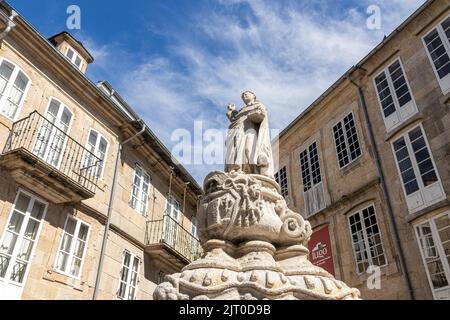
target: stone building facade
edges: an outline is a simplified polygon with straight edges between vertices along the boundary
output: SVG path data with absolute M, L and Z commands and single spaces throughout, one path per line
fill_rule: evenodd
M 279 161 L 276 176 L 286 198 L 293 209 L 304 213 L 311 223 L 314 230 L 310 247 L 312 261 L 325 267 L 350 286 L 359 288 L 363 299 L 450 299 L 450 57 L 450 2 L 446 0 L 430 0 L 423 5 L 362 60 L 339 79 L 319 98 L 279 134 Z
M 94 59 L 81 43 L 65 32 L 46 39 L 8 5 L 3 1 L 0 5 L 0 236 L 0 299 L 151 299 L 153 291 L 165 274 L 175 272 L 198 256 L 201 250 L 197 240 L 195 215 L 201 189 L 185 169 L 171 158 L 171 154 L 133 110 L 105 80 L 94 85 L 84 74 Z

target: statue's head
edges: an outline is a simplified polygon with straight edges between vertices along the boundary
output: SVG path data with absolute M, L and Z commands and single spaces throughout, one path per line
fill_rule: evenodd
M 241 97 L 243 101 L 246 105 L 250 105 L 254 103 L 256 100 L 256 95 L 252 92 L 247 90 L 242 93 Z

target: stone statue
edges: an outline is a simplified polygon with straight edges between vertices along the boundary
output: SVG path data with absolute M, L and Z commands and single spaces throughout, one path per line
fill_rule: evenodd
M 227 141 L 227 161 L 225 165 L 225 172 L 216 171 L 209 174 L 204 181 L 204 191 L 197 216 L 199 235 L 204 251 L 203 257 L 184 267 L 181 273 L 166 276 L 165 281 L 156 287 L 153 298 L 162 300 L 213 299 L 253 300 L 257 299 L 360 299 L 359 291 L 336 279 L 325 270 L 312 264 L 308 259 L 307 245 L 312 232 L 310 224 L 300 214 L 290 210 L 280 192 L 280 187 L 273 177 L 273 163 L 268 126 L 267 111 L 252 92 L 246 91 L 242 95 L 245 105 L 238 113 L 233 105 L 229 104 L 227 115 L 231 123 Z
M 245 104 L 239 112 L 236 111 L 234 105 L 229 105 L 227 115 L 230 121 L 226 143 L 227 148 L 225 172 L 238 171 L 250 174 L 260 174 L 273 177 L 273 165 L 271 143 L 269 131 L 267 112 L 266 107 L 256 100 L 256 95 L 250 91 L 245 91 L 242 95 L 242 99 Z

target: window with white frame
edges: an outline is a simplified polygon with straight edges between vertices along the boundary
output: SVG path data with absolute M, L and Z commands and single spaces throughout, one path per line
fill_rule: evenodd
M 91 173 L 100 179 L 103 175 L 103 172 L 108 144 L 107 140 L 99 133 L 95 130 L 91 129 L 89 133 L 86 149 L 91 153 L 89 155 L 87 152 L 85 159 L 83 167 L 89 170 L 92 168 L 96 168 Z M 100 159 L 100 162 L 97 164 L 98 159 L 92 156 L 95 156 Z
M 6 226 L 5 227 L 0 247 L 0 279 L 4 280 L 8 283 L 13 283 L 15 286 L 24 284 L 32 259 L 33 255 L 39 236 L 42 223 L 41 222 L 45 215 L 47 210 L 47 204 L 42 202 L 30 194 L 20 190 L 17 195 Z
M 124 300 L 133 300 L 136 298 L 137 288 L 139 280 L 139 269 L 141 261 L 137 256 L 126 250 L 125 250 L 123 254 L 123 259 L 120 274 L 119 288 L 117 294 L 117 298 Z
M 333 131 L 337 155 L 339 168 L 343 168 L 353 161 L 357 159 L 361 154 L 361 150 L 357 132 L 354 118 L 353 113 L 350 113 L 345 117 L 333 127 Z
M 417 126 L 393 142 L 393 148 L 398 168 L 402 181 L 403 188 L 406 198 L 408 207 L 410 212 L 415 212 L 440 200 L 445 197 L 441 183 L 436 170 L 429 146 L 423 131 L 422 126 Z
M 306 215 L 307 217 L 325 208 L 325 202 L 323 188 L 323 182 L 322 182 L 320 165 L 319 156 L 316 142 L 314 142 L 300 153 L 300 165 L 302 180 Z
M 383 117 L 387 131 L 389 131 L 397 126 L 409 118 L 417 112 L 417 107 L 413 98 L 409 84 L 407 79 L 400 59 L 397 59 L 383 70 L 374 80 Z
M 178 223 L 181 218 L 181 206 L 179 201 L 171 194 L 167 195 L 166 204 L 166 216 L 164 217 L 163 230 L 163 238 L 166 243 L 181 250 L 183 245 L 180 239 L 182 232 L 181 225 Z
M 150 176 L 140 165 L 136 164 L 133 184 L 131 201 L 130 203 L 131 207 L 139 212 L 143 215 L 147 215 L 148 197 L 150 181 Z
M 449 283 L 450 279 L 450 212 L 446 212 L 446 213 L 436 216 L 416 226 L 416 234 L 418 239 L 423 261 L 433 293 L 435 299 L 450 299 L 450 287 Z
M 74 50 L 70 47 L 69 46 L 66 52 L 66 56 L 78 69 L 82 70 L 83 62 L 82 58 L 77 54 L 75 50 Z
M 423 41 L 434 71 L 442 90 L 444 94 L 448 93 L 450 90 L 450 16 L 449 16 L 423 37 Z
M 383 266 L 387 264 L 382 243 L 380 230 L 379 229 L 375 212 L 374 206 L 370 204 L 370 206 L 359 211 L 353 214 L 348 217 L 352 240 L 353 251 L 356 263 L 357 274 L 365 272 L 369 266 Z
M 281 189 L 281 193 L 284 198 L 287 199 L 289 195 L 288 186 L 288 180 L 286 166 L 283 166 L 274 176 L 276 181 L 279 185 Z
M 55 269 L 64 274 L 78 278 L 80 277 L 81 270 L 87 247 L 87 243 L 90 229 L 89 225 L 78 219 L 72 216 L 68 216 L 66 220 L 64 230 L 61 241 L 56 261 Z
M 180 216 L 181 208 L 180 202 L 172 195 L 168 195 L 166 209 L 166 213 L 176 221 L 178 221 Z
M 450 212 L 445 213 L 432 218 L 416 226 L 416 233 L 423 260 L 428 277 L 435 299 L 450 299 L 450 284 L 449 286 L 450 277 Z
M 30 81 L 23 71 L 12 63 L 5 59 L 1 59 L 0 70 L 0 109 L 2 114 L 13 120 L 15 119 L 23 102 L 25 95 L 30 83 Z

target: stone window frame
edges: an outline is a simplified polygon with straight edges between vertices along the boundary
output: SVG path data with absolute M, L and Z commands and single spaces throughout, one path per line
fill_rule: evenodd
M 140 281 L 140 271 L 142 260 L 140 257 L 129 250 L 125 249 L 122 254 L 122 261 L 120 270 L 119 275 L 118 287 L 116 295 L 119 300 L 136 300 L 138 290 Z M 130 256 L 130 264 L 126 267 L 128 270 L 127 278 L 124 282 L 122 279 L 122 275 L 125 267 L 125 258 L 128 253 Z M 124 297 L 120 296 L 122 283 L 126 284 L 125 285 L 125 290 Z M 130 287 L 134 287 L 134 291 L 132 299 L 129 298 L 130 292 Z M 133 272 L 136 276 L 134 285 L 131 285 L 132 278 L 131 275 Z M 137 270 L 132 271 L 133 263 L 137 259 Z
M 54 271 L 61 274 L 74 279 L 81 280 L 83 268 L 87 252 L 91 230 L 91 225 L 77 217 L 70 214 L 68 214 L 65 220 L 64 227 L 62 231 L 61 238 L 58 246 L 54 264 Z M 67 271 L 62 270 L 57 268 L 57 264 L 61 249 L 61 247 L 66 231 L 67 224 L 70 219 L 76 221 L 76 225 L 73 236 L 71 245 L 69 251 L 69 256 L 67 264 L 68 269 L 72 263 L 76 245 L 76 241 L 78 240 L 79 232 L 81 225 L 87 226 L 88 230 L 86 237 L 83 253 L 79 270 L 78 275 L 74 275 Z
M 35 238 L 35 242 L 33 247 L 30 253 L 30 256 L 26 270 L 21 283 L 14 281 L 10 280 L 6 280 L 6 278 L 0 278 L 0 281 L 4 283 L 12 283 L 12 285 L 17 286 L 22 290 L 25 286 L 30 269 L 32 264 L 33 258 L 35 255 L 41 233 L 42 231 L 45 218 L 48 212 L 49 203 L 36 195 L 21 188 L 18 188 L 12 205 L 9 213 L 8 218 L 5 223 L 2 235 L 0 239 L 0 244 L 3 244 L 7 232 L 8 226 L 14 213 L 17 202 L 21 193 L 30 198 L 30 203 L 28 204 L 28 208 L 37 201 L 43 204 L 45 208 L 41 218 L 40 222 Z M 24 232 L 29 220 L 29 213 L 27 209 L 26 216 L 22 222 L 21 229 L 18 234 L 22 234 Z M 15 246 L 17 246 L 11 254 L 14 258 L 17 254 L 18 249 L 22 243 L 16 240 Z
M 5 88 L 3 93 L 0 98 L 0 114 L 13 122 L 17 120 L 21 112 L 29 90 L 31 86 L 32 81 L 29 75 L 21 68 L 17 64 L 10 60 L 0 55 L 0 65 L 5 61 L 14 66 L 14 68 L 9 80 Z M 14 115 L 14 117 L 10 117 L 1 111 L 12 88 L 17 77 L 20 72 L 27 78 L 28 82 L 22 96 L 21 100 L 18 105 L 17 109 Z
M 321 163 L 319 148 L 319 143 L 315 139 L 304 144 L 299 153 L 299 158 L 300 174 L 302 189 L 303 196 L 305 209 L 305 214 L 306 218 L 310 217 L 324 209 L 326 207 L 326 203 L 324 185 L 324 168 Z M 322 208 L 318 205 L 317 210 L 309 212 L 311 211 L 308 208 L 308 204 L 310 200 L 311 194 L 314 199 L 314 191 L 316 191 L 320 188 L 321 190 L 323 202 Z M 311 148 L 314 144 L 317 155 L 317 163 L 319 174 L 320 181 L 314 184 L 314 176 L 313 172 L 311 168 Z M 308 167 L 307 169 L 308 171 L 310 187 L 305 191 L 305 179 L 307 178 L 304 174 L 305 171 L 302 165 L 302 154 L 306 151 Z
M 94 151 L 90 152 L 101 159 L 103 163 L 102 164 L 101 169 L 99 173 L 98 172 L 94 175 L 100 180 L 103 180 L 104 176 L 105 166 L 108 153 L 110 144 L 107 138 L 97 130 L 93 128 L 90 128 L 88 133 L 86 142 L 85 147 L 88 151 L 89 149 L 90 144 L 89 143 L 89 139 L 92 132 L 94 132 L 97 134 L 97 138 L 95 148 L 94 146 Z M 103 139 L 106 143 L 106 149 L 104 155 L 104 159 L 102 160 L 100 156 L 97 155 L 97 154 L 99 150 L 98 149 L 101 139 Z
M 421 122 L 420 123 L 407 127 L 407 128 L 392 138 L 391 147 L 393 154 L 395 164 L 399 175 L 399 179 L 407 205 L 409 214 L 411 214 L 434 204 L 445 198 L 445 192 L 442 185 L 442 180 L 440 177 L 428 139 L 428 138 Z M 422 175 L 418 166 L 414 151 L 412 148 L 411 142 L 408 134 L 417 128 L 420 128 L 430 159 L 434 168 L 435 173 L 438 180 L 431 185 L 438 184 L 438 185 L 442 191 L 442 196 L 433 199 L 433 200 L 426 202 L 426 198 L 424 193 L 427 186 L 424 186 L 422 179 Z M 404 139 L 408 153 L 412 166 L 416 180 L 419 186 L 419 189 L 410 194 L 407 193 L 401 174 L 402 173 L 397 158 L 394 144 L 402 138 Z M 417 192 L 419 192 L 424 203 L 422 205 L 412 208 L 408 205 L 408 197 Z
M 434 31 L 438 32 L 439 37 L 448 56 L 450 59 L 450 39 L 446 36 L 442 26 L 442 23 L 449 19 L 450 19 L 450 15 L 448 15 L 441 20 L 430 29 L 426 33 L 422 38 L 422 42 L 425 48 L 424 48 L 436 78 L 440 86 L 441 90 L 444 95 L 450 93 L 450 73 L 446 75 L 442 80 L 437 71 L 436 67 L 429 51 L 426 43 L 425 38 L 429 35 Z M 439 56 L 442 57 L 443 55 Z
M 450 218 L 450 211 L 447 211 L 429 218 L 418 223 L 414 227 L 416 238 L 421 256 L 423 265 L 425 269 L 434 300 L 438 298 L 437 294 L 440 291 L 450 291 L 450 263 L 447 257 L 446 257 L 442 242 L 435 221 L 439 218 L 446 215 Z M 423 238 L 427 238 L 428 235 L 431 235 L 435 250 L 438 255 L 437 259 L 441 262 L 443 268 L 443 272 L 446 277 L 447 285 L 440 288 L 435 289 L 427 264 L 423 246 L 421 241 Z M 431 233 L 424 235 L 419 231 L 420 227 L 427 224 L 429 226 Z M 436 241 L 437 238 L 440 241 Z
M 81 71 L 82 71 L 82 67 L 83 67 L 85 62 L 84 60 L 78 52 L 72 47 L 68 44 L 67 45 L 66 43 L 67 47 L 64 54 L 67 59 L 77 68 Z M 68 55 L 70 49 L 73 53 L 73 55 L 71 59 Z M 78 65 L 75 63 L 77 56 L 80 60 L 80 64 Z
M 371 202 L 371 203 L 364 206 L 355 211 L 347 216 L 347 221 L 350 234 L 350 240 L 355 263 L 356 272 L 358 275 L 362 275 L 367 272 L 367 268 L 373 265 L 373 259 L 371 251 L 371 245 L 367 233 L 367 229 L 375 224 L 371 224 L 368 228 L 365 223 L 365 220 L 363 215 L 363 211 L 368 209 L 372 207 L 376 225 L 378 229 L 379 239 L 380 237 L 379 245 L 381 245 L 381 255 L 376 256 L 378 257 L 383 256 L 385 263 L 381 265 L 375 265 L 381 268 L 387 266 L 388 262 L 382 234 L 379 222 L 378 221 L 377 212 L 376 208 L 375 203 Z M 360 271 L 358 265 L 360 262 L 364 262 L 364 260 L 358 260 L 355 248 L 352 229 L 352 225 L 350 221 L 350 218 L 357 215 L 359 215 L 361 226 L 363 227 L 361 230 L 363 234 L 364 249 L 369 265 L 364 270 Z M 374 245 L 378 247 L 378 244 Z
M 39 142 L 39 138 L 34 142 L 33 153 L 47 163 L 59 170 L 63 157 L 65 149 L 66 150 L 68 138 L 70 135 L 75 119 L 75 114 L 69 106 L 60 99 L 53 96 L 49 96 L 46 108 L 44 114 L 42 115 L 46 120 L 45 124 L 41 124 L 39 131 L 40 130 L 47 130 L 44 128 L 48 125 L 50 128 L 50 135 L 46 144 L 40 145 L 38 150 L 35 149 Z M 52 163 L 48 160 L 48 156 L 52 149 L 51 145 L 57 132 L 60 130 L 62 130 L 57 123 L 53 123 L 49 120 L 48 116 L 52 102 L 58 103 L 58 111 L 54 118 L 61 120 L 61 114 L 66 110 L 70 116 L 70 120 L 67 126 L 67 132 L 64 131 L 65 134 L 63 138 L 64 142 L 62 146 L 58 161 L 56 165 Z M 44 146 L 44 153 L 41 155 L 39 150 Z
M 132 185 L 131 192 L 130 203 L 130 207 L 140 214 L 145 217 L 148 216 L 148 212 L 149 198 L 148 200 L 150 190 L 151 182 L 151 176 L 143 167 L 143 166 L 136 162 L 135 165 Z M 138 196 L 136 199 L 136 205 L 137 206 L 133 207 L 134 190 L 136 186 L 135 181 L 136 176 L 137 172 L 137 168 L 140 168 L 142 170 L 142 174 L 137 194 Z M 145 208 L 143 212 L 141 211 L 140 206 L 143 200 L 143 195 L 144 177 L 145 177 L 148 176 L 148 182 L 147 191 L 144 198 L 145 200 Z
M 360 135 L 358 131 L 357 120 L 356 116 L 353 110 L 349 112 L 338 121 L 332 125 L 332 135 L 335 147 L 335 151 L 338 168 L 341 170 L 343 170 L 363 156 L 363 148 L 362 143 L 360 139 Z M 348 134 L 345 128 L 345 119 L 350 116 L 351 114 L 354 125 L 353 129 L 354 129 L 356 136 L 356 141 L 358 144 L 359 155 L 354 158 L 351 158 L 350 146 Z M 335 133 L 335 127 L 340 124 L 342 126 L 345 149 L 347 152 L 349 162 L 341 166 L 340 162 L 341 162 L 340 156 L 338 150 L 338 145 Z
M 407 75 L 401 58 L 402 57 L 398 56 L 388 62 L 382 70 L 375 74 L 372 80 L 381 114 L 385 125 L 386 131 L 389 132 L 398 127 L 413 116 L 418 113 L 418 107 Z M 395 110 L 395 111 L 387 116 L 385 116 L 379 93 L 376 79 L 384 73 L 386 79 Z M 402 86 L 406 85 L 408 92 L 407 92 L 410 96 L 410 100 L 401 106 L 399 100 L 407 94 L 398 97 L 390 69 L 395 63 L 399 63 L 400 69 L 404 78 L 405 82 Z M 398 122 L 391 124 L 388 121 L 388 117 L 397 116 Z M 397 77 L 396 81 L 401 77 Z

